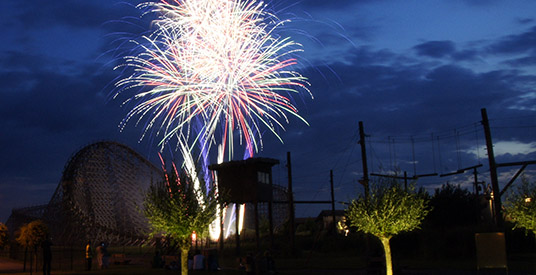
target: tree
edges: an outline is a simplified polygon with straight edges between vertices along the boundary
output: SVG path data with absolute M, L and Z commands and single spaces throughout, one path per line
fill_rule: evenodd
M 48 235 L 48 228 L 45 223 L 40 220 L 36 220 L 24 225 L 20 229 L 19 235 L 16 240 L 20 244 L 25 247 L 24 270 L 26 266 L 26 255 L 29 248 L 33 248 L 33 255 L 37 256 L 37 250 L 40 245 L 45 241 Z M 30 271 L 32 271 L 33 260 L 31 258 L 30 263 Z
M 483 208 L 479 201 L 477 196 L 473 194 L 468 190 L 463 188 L 459 185 L 453 185 L 448 183 L 434 190 L 436 191 L 429 202 L 433 209 L 426 218 L 426 221 L 432 225 L 438 227 L 474 225 L 478 222 L 480 213 Z
M 195 231 L 198 238 L 203 238 L 208 231 L 208 226 L 216 219 L 218 200 L 217 195 L 214 191 L 214 188 L 208 192 L 204 187 L 204 183 L 200 182 L 201 190 L 197 192 L 194 188 L 194 180 L 184 171 L 180 176 L 175 168 L 174 172 L 167 174 L 166 180 L 160 183 L 151 185 L 146 195 L 144 202 L 144 213 L 148 220 L 152 230 L 151 237 L 157 235 L 161 235 L 171 239 L 171 241 L 178 245 L 181 252 L 181 273 L 184 275 L 188 274 L 187 256 L 192 244 L 191 234 Z
M 6 225 L 0 222 L 0 250 L 7 246 L 7 245 L 9 241 L 8 229 Z
M 429 200 L 423 192 L 416 192 L 413 184 L 406 191 L 397 181 L 389 181 L 387 182 L 380 182 L 370 185 L 369 198 L 361 194 L 357 200 L 353 200 L 346 211 L 350 225 L 356 227 L 358 231 L 374 235 L 381 241 L 385 253 L 386 275 L 393 275 L 390 242 L 391 238 L 402 232 L 408 232 L 419 228 L 421 223 L 430 210 L 429 205 Z
M 521 185 L 517 187 L 514 191 L 509 194 L 504 204 L 507 216 L 511 218 L 515 225 L 515 227 L 520 227 L 532 232 L 534 234 L 536 234 L 536 182 L 530 182 L 525 178 L 523 178 Z

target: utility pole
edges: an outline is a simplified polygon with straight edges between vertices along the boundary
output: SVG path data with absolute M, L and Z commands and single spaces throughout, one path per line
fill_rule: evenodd
M 270 197 L 268 204 L 269 212 L 268 210 L 269 222 L 269 230 L 270 244 L 270 248 L 274 250 L 274 240 L 273 221 L 273 193 L 274 193 L 272 173 L 269 173 L 269 177 L 270 191 L 271 192 Z
M 293 197 L 292 180 L 291 156 L 291 152 L 287 152 L 287 160 L 288 182 L 288 189 L 289 211 L 289 215 L 290 235 L 291 249 L 291 253 L 294 253 L 295 249 L 295 240 L 294 236 L 295 232 L 294 227 L 294 215 L 295 217 L 294 208 L 294 201 Z
M 336 223 L 335 206 L 334 189 L 333 174 L 333 170 L 330 170 L 330 176 L 331 194 L 332 213 L 334 235 L 336 232 L 336 228 L 337 230 Z
M 404 171 L 404 191 L 407 191 L 407 184 L 408 182 L 407 171 Z
M 484 188 L 483 188 L 485 183 L 484 181 L 479 182 L 478 179 L 478 173 L 477 168 L 482 166 L 482 164 L 478 164 L 480 165 L 473 166 L 472 169 L 473 169 L 474 181 L 475 193 L 477 197 L 479 194 L 479 189 L 481 184 L 483 186 L 482 188 L 483 194 L 484 192 Z M 501 194 L 502 196 L 502 193 Z
M 474 177 L 474 183 L 475 193 L 478 198 L 478 186 L 479 188 L 478 183 L 478 177 L 477 168 L 475 167 L 473 171 Z
M 219 213 L 220 231 L 219 243 L 220 253 L 223 253 L 224 245 L 224 230 L 225 226 L 224 225 L 223 212 L 224 206 L 223 208 L 223 203 L 220 204 Z
M 490 175 L 493 194 L 494 210 L 496 225 L 499 230 L 503 230 L 503 222 L 502 211 L 501 194 L 498 183 L 497 171 L 497 167 L 494 156 L 493 145 L 492 141 L 490 128 L 487 113 L 485 108 L 482 108 L 481 111 L 482 120 L 482 124 L 484 129 L 487 150 L 489 163 Z
M 363 179 L 358 183 L 360 183 L 364 186 L 365 192 L 365 198 L 369 199 L 369 178 L 367 162 L 366 154 L 365 139 L 365 135 L 364 131 L 363 122 L 359 120 L 359 134 L 360 138 L 359 143 L 361 147 L 361 152 L 363 171 Z
M 258 203 L 256 200 L 254 203 L 254 208 L 255 228 L 255 232 L 256 250 L 259 251 L 260 249 L 260 241 L 259 224 L 259 220 L 258 207 Z

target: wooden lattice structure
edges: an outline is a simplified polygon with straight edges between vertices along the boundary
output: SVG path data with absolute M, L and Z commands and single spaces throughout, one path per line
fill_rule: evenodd
M 277 231 L 281 230 L 285 223 L 289 218 L 288 203 L 272 203 L 272 215 L 274 230 Z M 281 186 L 273 184 L 272 187 L 272 195 L 273 201 L 280 202 L 288 200 L 288 193 L 287 189 Z M 254 205 L 250 203 L 246 203 L 246 216 L 244 220 L 244 228 L 251 229 L 255 229 Z M 270 204 L 267 202 L 259 202 L 258 205 L 258 213 L 260 221 L 269 220 L 269 210 Z
M 144 194 L 151 184 L 162 181 L 164 175 L 162 171 L 129 147 L 115 142 L 97 142 L 83 148 L 73 155 L 66 165 L 61 180 L 48 204 L 23 208 L 14 209 L 7 222 L 8 228 L 14 231 L 24 224 L 41 218 L 49 227 L 55 245 L 83 245 L 89 240 L 93 242 L 105 241 L 113 245 L 136 245 L 147 241 L 148 223 L 142 212 Z M 276 164 L 277 160 L 260 158 L 211 166 L 220 172 L 220 176 L 229 171 L 227 182 L 232 184 L 222 189 L 232 191 L 234 198 L 230 202 L 247 203 L 245 227 L 254 228 L 257 219 L 269 219 L 269 212 L 272 211 L 272 226 L 280 227 L 288 217 L 287 207 L 283 204 L 274 204 L 270 207 L 272 201 L 285 201 L 288 193 L 285 188 L 271 184 L 271 167 Z M 231 165 L 231 170 L 226 170 Z M 237 167 L 242 167 L 233 171 Z
M 146 241 L 148 228 L 148 223 L 141 210 L 145 191 L 152 184 L 163 180 L 163 172 L 133 150 L 126 146 L 115 142 L 98 142 L 85 147 L 76 153 L 66 165 L 60 182 L 48 205 L 41 207 L 42 218 L 48 225 L 55 244 L 82 244 L 89 240 L 97 242 L 106 241 L 113 245 L 132 245 Z M 16 227 L 21 216 L 15 213 L 10 218 L 12 224 Z

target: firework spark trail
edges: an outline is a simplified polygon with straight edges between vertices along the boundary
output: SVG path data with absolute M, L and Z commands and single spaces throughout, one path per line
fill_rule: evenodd
M 152 22 L 156 30 L 136 42 L 139 53 L 125 57 L 125 63 L 121 66 L 131 69 L 132 73 L 116 83 L 118 90 L 116 96 L 123 92 L 138 91 L 127 101 L 135 104 L 122 123 L 122 128 L 131 120 L 136 120 L 136 125 L 145 120 L 145 129 L 140 139 L 153 130 L 160 139 L 161 151 L 172 139 L 176 139 L 176 148 L 183 156 L 183 167 L 194 181 L 194 189 L 200 190 L 199 172 L 204 173 L 207 185 L 209 153 L 213 144 L 217 146 L 217 160 L 220 164 L 227 154 L 228 160 L 233 158 L 234 133 L 238 133 L 240 144 L 245 143 L 245 157 L 250 156 L 262 145 L 261 129 L 266 128 L 281 140 L 276 130 L 284 129 L 283 122 L 289 123 L 288 115 L 294 116 L 305 122 L 286 94 L 309 92 L 307 79 L 290 68 L 298 62 L 292 55 L 301 50 L 301 46 L 290 39 L 277 36 L 277 31 L 285 22 L 264 11 L 265 5 L 254 0 L 164 0 L 157 2 L 144 3 L 139 7 L 158 14 L 158 19 Z M 211 229 L 211 236 L 219 232 L 219 223 L 215 222 Z M 203 172 L 196 169 L 196 160 L 204 161 Z M 200 147 L 199 157 L 194 157 L 193 151 L 196 144 Z
M 301 50 L 301 46 L 288 38 L 281 38 L 274 34 L 285 22 L 264 11 L 265 5 L 254 0 L 173 0 L 153 3 L 145 3 L 140 6 L 160 15 L 152 24 L 157 27 L 151 34 L 136 42 L 141 50 L 138 54 L 126 57 L 123 65 L 132 69 L 132 74 L 116 83 L 120 93 L 129 90 L 145 89 L 128 99 L 137 105 L 128 113 L 123 125 L 137 116 L 137 124 L 147 119 L 142 139 L 150 129 L 156 128 L 156 135 L 161 137 L 160 143 L 161 149 L 174 138 L 178 139 L 183 154 L 192 151 L 195 143 L 202 142 L 201 146 L 209 151 L 212 144 L 223 145 L 223 152 L 232 160 L 234 139 L 232 134 L 238 131 L 240 143 L 245 142 L 250 156 L 262 145 L 261 128 L 265 127 L 279 139 L 277 128 L 284 129 L 282 121 L 288 123 L 288 114 L 298 118 L 306 123 L 285 93 L 309 92 L 307 79 L 299 73 L 289 69 L 298 62 L 292 57 L 294 53 Z M 195 133 L 190 133 L 196 119 L 202 120 L 203 128 Z

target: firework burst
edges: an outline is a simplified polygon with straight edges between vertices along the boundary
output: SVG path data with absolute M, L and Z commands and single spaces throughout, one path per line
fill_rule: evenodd
M 234 134 L 238 134 L 240 143 L 244 143 L 250 156 L 262 145 L 261 131 L 268 128 L 279 140 L 278 129 L 283 129 L 289 115 L 294 116 L 305 122 L 291 101 L 290 94 L 309 92 L 306 78 L 290 68 L 297 63 L 294 53 L 301 50 L 301 45 L 288 38 L 277 36 L 277 31 L 286 22 L 265 11 L 265 4 L 252 0 L 164 0 L 140 5 L 140 7 L 156 13 L 158 17 L 153 23 L 154 31 L 136 42 L 140 52 L 126 57 L 123 66 L 132 69 L 129 75 L 116 83 L 118 90 L 117 95 L 127 90 L 136 92 L 128 101 L 135 104 L 122 123 L 122 127 L 135 117 L 138 123 L 144 121 L 145 128 L 142 139 L 150 130 L 156 132 L 161 149 L 173 139 L 178 139 L 182 151 L 191 151 L 196 143 L 209 152 L 212 144 L 218 144 L 230 160 L 233 154 Z

